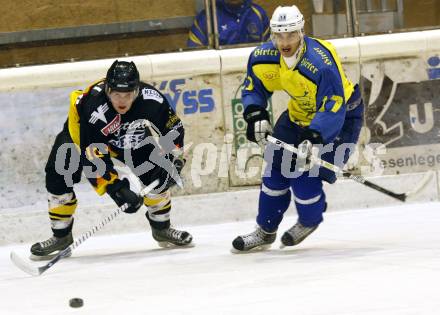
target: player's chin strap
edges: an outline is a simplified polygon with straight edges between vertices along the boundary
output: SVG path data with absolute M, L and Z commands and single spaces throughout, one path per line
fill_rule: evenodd
M 118 216 L 122 212 L 128 207 L 128 204 L 124 204 L 117 209 L 108 216 L 97 225 L 76 239 L 74 243 L 65 249 L 61 251 L 53 258 L 46 264 L 40 267 L 36 267 L 30 264 L 24 260 L 12 250 L 10 257 L 12 261 L 18 268 L 27 273 L 33 276 L 38 276 L 40 275 L 51 267 L 61 259 L 70 256 L 69 254 L 77 247 Z M 157 179 L 143 189 L 140 193 L 141 196 L 145 196 L 149 193 L 159 185 L 159 180 Z
M 312 155 L 311 157 L 311 161 L 313 165 L 318 165 L 332 171 L 345 177 L 353 180 L 357 182 L 387 195 L 400 201 L 405 202 L 408 198 L 413 196 L 419 193 L 428 183 L 432 179 L 433 171 L 427 172 L 423 179 L 411 190 L 405 193 L 396 193 L 369 181 L 360 175 L 355 175 L 343 170 L 337 166 Z M 299 150 L 294 146 L 280 140 L 269 135 L 267 138 L 268 142 L 276 145 L 282 148 L 287 151 L 297 154 Z

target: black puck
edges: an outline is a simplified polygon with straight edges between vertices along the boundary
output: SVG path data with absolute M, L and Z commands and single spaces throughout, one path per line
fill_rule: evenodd
M 78 308 L 83 306 L 83 300 L 80 298 L 73 298 L 69 300 L 69 306 L 73 308 Z

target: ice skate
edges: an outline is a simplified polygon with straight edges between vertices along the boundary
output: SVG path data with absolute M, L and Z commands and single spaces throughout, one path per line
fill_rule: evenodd
M 152 228 L 152 234 L 153 238 L 157 241 L 159 246 L 164 248 L 181 247 L 185 246 L 186 247 L 193 247 L 192 239 L 192 235 L 185 231 L 181 231 L 170 227 L 163 229 L 158 229 Z
M 270 233 L 265 232 L 262 228 L 258 226 L 256 230 L 253 232 L 245 235 L 239 236 L 233 240 L 232 244 L 233 248 L 232 252 L 237 253 L 264 250 L 270 248 L 271 244 L 275 241 L 276 237 L 276 232 Z
M 48 239 L 44 241 L 36 243 L 32 246 L 30 250 L 31 252 L 30 259 L 35 261 L 44 260 L 48 260 L 52 258 L 61 251 L 70 246 L 73 242 L 72 232 L 64 237 L 60 238 L 53 236 Z M 71 253 L 68 253 L 67 257 L 71 255 Z
M 284 233 L 281 239 L 281 243 L 282 243 L 280 247 L 282 248 L 286 246 L 292 246 L 296 245 L 300 243 L 315 230 L 316 230 L 319 225 L 318 225 L 310 227 L 303 226 L 299 221 Z

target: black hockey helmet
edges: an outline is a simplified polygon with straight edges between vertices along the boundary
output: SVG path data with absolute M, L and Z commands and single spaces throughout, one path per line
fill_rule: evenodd
M 106 83 L 108 91 L 115 91 L 126 92 L 133 91 L 139 88 L 140 80 L 139 73 L 134 62 L 121 61 L 115 60 L 111 66 L 108 70 L 106 78 Z

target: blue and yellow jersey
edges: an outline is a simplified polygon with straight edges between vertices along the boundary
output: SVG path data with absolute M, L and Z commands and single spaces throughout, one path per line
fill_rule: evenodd
M 326 41 L 304 36 L 305 43 L 302 54 L 298 63 L 294 69 L 289 69 L 278 51 L 270 41 L 256 48 L 250 56 L 247 71 L 247 76 L 242 94 L 242 99 L 244 106 L 255 105 L 263 107 L 267 107 L 267 101 L 274 91 L 281 90 L 285 91 L 290 97 L 288 108 L 289 117 L 292 122 L 302 127 L 308 127 L 319 132 L 325 143 L 332 142 L 342 128 L 345 119 L 346 109 L 346 103 L 353 94 L 354 86 L 345 75 L 338 56 L 332 44 Z
M 261 42 L 267 41 L 270 35 L 269 20 L 263 8 L 249 0 L 245 0 L 241 6 L 237 7 L 230 6 L 223 0 L 216 0 L 216 6 L 219 41 L 220 45 L 228 45 L 244 43 Z M 197 16 L 190 30 L 187 43 L 188 47 L 194 47 L 208 45 L 208 39 L 206 17 L 206 11 L 202 10 Z

